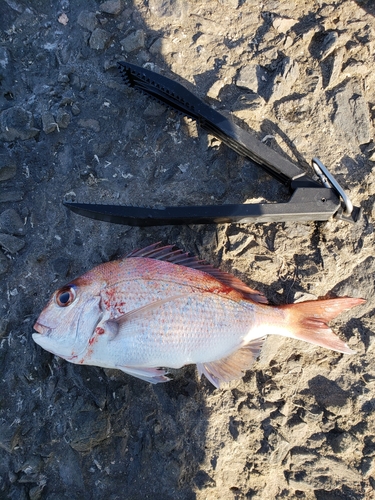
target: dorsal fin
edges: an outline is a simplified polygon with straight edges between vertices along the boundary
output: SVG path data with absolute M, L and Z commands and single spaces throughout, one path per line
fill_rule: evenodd
M 158 242 L 142 249 L 137 249 L 126 255 L 126 258 L 135 258 L 133 257 L 149 258 L 166 261 L 171 263 L 188 267 L 207 273 L 225 285 L 230 287 L 241 293 L 246 298 L 262 304 L 267 304 L 268 301 L 264 294 L 247 286 L 244 282 L 230 274 L 215 268 L 203 260 L 199 260 L 196 256 L 191 256 L 187 253 L 171 245 L 163 246 Z

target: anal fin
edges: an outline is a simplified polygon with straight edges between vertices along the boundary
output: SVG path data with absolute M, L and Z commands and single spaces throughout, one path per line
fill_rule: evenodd
M 153 384 L 161 383 L 170 381 L 170 378 L 166 376 L 169 373 L 160 368 L 151 368 L 131 366 L 123 366 L 119 365 L 115 367 L 128 374 Z
M 197 368 L 200 377 L 203 373 L 206 377 L 215 387 L 220 388 L 220 384 L 233 380 L 243 378 L 244 372 L 248 370 L 258 357 L 262 348 L 265 338 L 259 338 L 250 342 L 227 357 L 214 361 L 206 363 L 198 363 Z

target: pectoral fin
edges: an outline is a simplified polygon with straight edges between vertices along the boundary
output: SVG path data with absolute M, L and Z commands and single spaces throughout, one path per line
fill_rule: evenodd
M 227 357 L 214 361 L 206 363 L 198 363 L 197 367 L 200 377 L 203 373 L 206 377 L 215 387 L 220 388 L 221 383 L 228 382 L 232 380 L 242 378 L 245 371 L 249 369 L 259 355 L 263 345 L 265 338 L 260 338 L 250 342 Z
M 182 294 L 173 296 L 151 302 L 139 308 L 130 311 L 118 317 L 111 320 L 110 321 L 119 325 L 123 325 L 125 323 L 136 319 L 141 318 L 145 319 L 149 314 L 154 312 L 163 305 L 167 303 L 172 302 L 180 298 L 189 296 L 187 294 Z
M 115 367 L 128 374 L 153 384 L 161 383 L 170 381 L 170 378 L 166 376 L 169 373 L 164 370 L 159 368 L 151 368 L 128 366 L 122 366 L 118 365 Z
M 151 314 L 156 314 L 157 309 L 167 303 L 187 296 L 187 294 L 182 294 L 155 301 L 154 301 L 139 308 L 135 309 L 115 318 L 106 320 L 103 324 L 105 331 L 109 334 L 108 339 L 110 341 L 114 340 L 119 334 L 124 335 L 133 335 L 136 333 L 132 323 L 140 319 L 145 320 L 150 317 Z

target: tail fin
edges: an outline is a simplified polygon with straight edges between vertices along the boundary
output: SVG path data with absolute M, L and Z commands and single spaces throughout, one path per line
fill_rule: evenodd
M 309 301 L 281 306 L 287 314 L 288 328 L 292 337 L 336 351 L 348 354 L 356 353 L 346 345 L 330 328 L 327 323 L 335 318 L 341 313 L 365 302 L 365 299 L 357 298 L 342 297 L 340 298 Z

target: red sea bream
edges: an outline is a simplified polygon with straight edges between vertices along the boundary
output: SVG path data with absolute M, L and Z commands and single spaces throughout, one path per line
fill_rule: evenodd
M 240 280 L 170 246 L 164 247 L 154 244 L 142 250 L 136 250 L 123 259 L 100 265 L 56 291 L 34 325 L 33 340 L 45 349 L 73 363 L 120 369 L 129 374 L 152 383 L 169 381 L 165 367 L 178 368 L 188 364 L 196 364 L 200 375 L 204 374 L 217 388 L 221 383 L 241 378 L 258 356 L 266 335 L 281 335 L 302 340 L 340 352 L 349 354 L 354 353 L 326 324 L 345 310 L 363 303 L 364 299 L 347 297 L 303 302 L 271 307 L 263 294 L 250 288 Z

